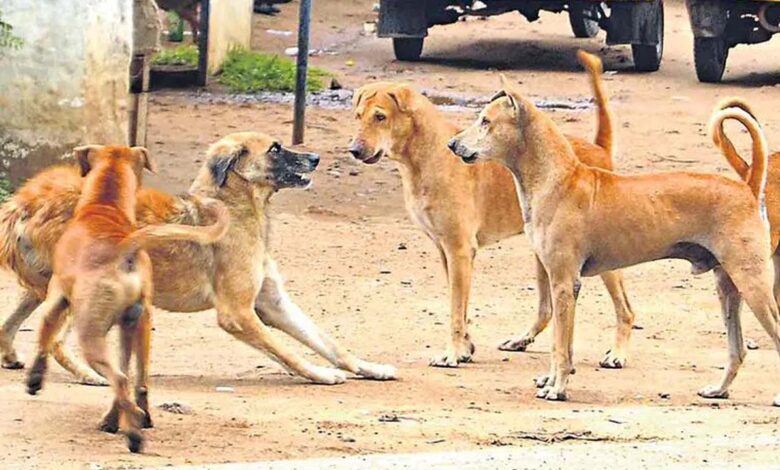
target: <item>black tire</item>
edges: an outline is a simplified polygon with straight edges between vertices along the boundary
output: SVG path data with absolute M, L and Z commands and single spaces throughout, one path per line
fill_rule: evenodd
M 645 72 L 654 72 L 658 70 L 662 61 L 664 45 L 664 9 L 662 0 L 658 0 L 658 7 L 655 19 L 658 25 L 657 32 L 658 30 L 657 45 L 636 44 L 632 44 L 632 54 L 636 71 Z
M 597 20 L 590 19 L 598 17 L 598 4 L 588 3 L 590 4 L 583 4 L 578 2 L 574 2 L 570 5 L 569 20 L 572 30 L 576 38 L 591 38 L 596 36 L 600 28 Z
M 696 73 L 699 81 L 707 83 L 716 83 L 721 81 L 724 72 L 729 50 L 723 37 L 696 37 L 694 40 L 694 56 Z
M 393 48 L 396 59 L 402 61 L 419 61 L 423 48 L 424 38 L 393 38 Z

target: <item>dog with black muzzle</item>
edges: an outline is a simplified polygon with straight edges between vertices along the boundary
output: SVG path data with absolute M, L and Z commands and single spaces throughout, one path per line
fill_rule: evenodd
M 346 381 L 345 371 L 370 379 L 384 380 L 396 378 L 396 370 L 392 366 L 367 362 L 355 357 L 322 332 L 288 296 L 274 260 L 268 249 L 268 205 L 273 194 L 282 188 L 306 188 L 311 182 L 309 175 L 319 164 L 319 155 L 288 150 L 276 139 L 256 131 L 228 135 L 210 147 L 206 160 L 187 195 L 178 197 L 150 189 L 139 190 L 136 209 L 138 226 L 166 223 L 201 225 L 213 223 L 214 215 L 207 205 L 211 198 L 223 202 L 231 216 L 228 232 L 219 242 L 206 246 L 183 242 L 167 243 L 147 250 L 153 263 L 154 305 L 168 311 L 191 313 L 216 308 L 219 326 L 238 339 L 266 353 L 286 369 L 319 384 L 337 384 Z M 6 323 L 17 327 L 4 330 L 13 332 L 41 301 L 50 271 L 52 243 L 62 232 L 78 199 L 81 178 L 77 168 L 59 166 L 43 172 L 27 182 L 12 199 L 0 208 L 0 265 L 14 272 L 26 291 L 23 300 Z M 279 329 L 311 348 L 338 368 L 318 367 L 292 351 L 272 335 L 271 328 Z M 73 358 L 60 339 L 51 351 L 58 362 L 81 380 L 93 383 L 101 379 Z M 13 335 L 2 337 L 6 345 L 3 356 L 21 365 L 11 347 Z M 38 260 L 33 266 L 27 261 Z

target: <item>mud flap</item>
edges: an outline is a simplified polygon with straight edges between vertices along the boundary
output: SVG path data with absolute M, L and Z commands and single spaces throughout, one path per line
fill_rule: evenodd
M 378 37 L 387 38 L 395 38 L 414 37 L 421 38 L 427 36 L 428 23 L 426 15 L 426 9 L 424 3 L 418 0 L 382 0 L 380 3 L 379 20 L 377 29 Z
M 722 0 L 686 0 L 685 4 L 687 9 L 694 37 L 701 37 L 712 38 L 724 36 L 727 26 L 727 7 Z
M 663 3 L 659 0 L 631 2 L 608 2 L 612 12 L 607 22 L 607 44 L 612 45 L 623 44 L 658 45 L 659 29 L 663 26 L 657 22 L 658 10 L 663 8 Z

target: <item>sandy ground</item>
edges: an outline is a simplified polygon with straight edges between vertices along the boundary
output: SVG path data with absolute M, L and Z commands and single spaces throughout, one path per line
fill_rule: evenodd
M 282 192 L 274 198 L 273 248 L 295 301 L 327 331 L 361 357 L 398 365 L 402 379 L 387 384 L 356 379 L 335 387 L 314 386 L 285 374 L 263 355 L 235 341 L 217 327 L 213 311 L 196 314 L 157 313 L 153 347 L 152 402 L 156 428 L 148 431 L 148 449 L 144 455 L 129 455 L 120 438 L 96 432 L 96 424 L 110 400 L 110 390 L 77 385 L 56 366 L 41 396 L 24 395 L 21 371 L 0 370 L 0 468 L 88 467 L 89 463 L 112 468 L 335 457 L 359 454 L 443 452 L 517 446 L 554 465 L 556 449 L 583 448 L 585 455 L 571 450 L 568 462 L 586 464 L 575 456 L 628 451 L 628 462 L 644 467 L 662 463 L 688 463 L 716 452 L 718 464 L 772 464 L 780 451 L 779 410 L 768 406 L 779 389 L 777 354 L 749 311 L 745 313 L 745 335 L 758 343 L 732 388 L 731 400 L 712 402 L 697 398 L 696 389 L 718 379 L 726 358 L 726 341 L 711 276 L 693 277 L 686 263 L 665 261 L 627 269 L 627 288 L 641 328 L 634 332 L 629 368 L 618 371 L 599 369 L 598 361 L 613 339 L 614 316 L 608 295 L 598 279 L 586 279 L 578 306 L 575 346 L 576 369 L 567 404 L 536 401 L 531 379 L 546 370 L 550 333 L 546 331 L 527 353 L 503 353 L 495 348 L 504 338 L 521 331 L 532 321 L 536 304 L 531 251 L 521 236 L 480 251 L 470 310 L 471 334 L 478 348 L 474 363 L 448 370 L 427 368 L 428 358 L 443 349 L 448 331 L 448 303 L 444 276 L 432 244 L 405 218 L 399 177 L 391 161 L 362 167 L 344 152 L 354 127 L 349 111 L 310 108 L 306 147 L 321 152 L 323 160 L 311 190 Z M 517 14 L 432 29 L 423 63 L 414 65 L 394 62 L 389 42 L 361 35 L 362 21 L 372 18 L 369 1 L 316 2 L 313 46 L 338 52 L 312 58 L 313 64 L 333 70 L 348 89 L 374 79 L 406 80 L 421 88 L 483 97 L 495 90 L 501 70 L 535 98 L 577 99 L 589 95 L 588 83 L 571 59 L 578 46 L 604 54 L 608 71 L 607 85 L 619 118 L 617 171 L 628 173 L 682 169 L 733 174 L 705 137 L 705 124 L 716 99 L 737 93 L 754 103 L 772 143 L 780 125 L 780 69 L 776 63 L 780 42 L 733 49 L 724 85 L 701 85 L 695 79 L 687 18 L 680 2 L 667 3 L 667 47 L 662 71 L 647 76 L 633 73 L 627 47 L 604 48 L 602 32 L 596 40 L 571 39 L 566 17 L 547 14 L 531 25 Z M 149 184 L 176 192 L 186 190 L 207 145 L 227 133 L 254 128 L 289 140 L 291 108 L 285 105 L 196 103 L 189 95 L 168 91 L 153 96 L 149 146 L 162 168 Z M 296 3 L 275 20 L 257 16 L 255 46 L 277 51 L 293 45 L 294 38 L 263 37 L 267 28 L 292 29 Z M 592 135 L 591 112 L 556 112 L 553 117 L 569 134 Z M 11 277 L 0 277 L 0 312 L 10 312 L 18 290 Z M 34 343 L 35 317 L 17 337 L 18 350 L 29 360 Z M 158 405 L 172 402 L 188 404 L 192 414 L 165 413 Z M 459 112 L 447 116 L 465 125 L 475 113 Z M 552 445 L 538 440 L 568 440 Z

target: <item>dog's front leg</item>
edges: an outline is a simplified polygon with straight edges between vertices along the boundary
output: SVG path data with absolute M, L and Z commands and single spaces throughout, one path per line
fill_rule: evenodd
M 361 360 L 347 351 L 327 335 L 321 331 L 311 319 L 290 299 L 285 289 L 281 278 L 273 261 L 267 261 L 266 266 L 266 276 L 263 282 L 262 289 L 255 302 L 255 310 L 262 321 L 269 326 L 279 329 L 309 347 L 337 367 L 363 377 L 376 380 L 391 380 L 396 378 L 396 370 L 393 366 L 373 363 Z
M 341 370 L 317 366 L 307 361 L 291 351 L 275 338 L 267 326 L 261 322 L 252 305 L 252 299 L 249 299 L 248 305 L 243 306 L 240 297 L 227 295 L 221 295 L 216 304 L 219 326 L 233 336 L 251 346 L 262 351 L 290 372 L 306 378 L 315 383 L 329 385 L 339 384 L 346 381 L 346 375 Z
M 536 336 L 546 328 L 552 316 L 552 302 L 550 294 L 550 290 L 549 279 L 546 271 L 539 259 L 535 256 L 536 270 L 536 277 L 539 301 L 536 321 L 524 335 L 508 339 L 500 345 L 499 349 L 505 351 L 517 351 L 521 352 L 526 351 L 527 347 L 535 341 Z M 546 379 L 543 384 L 537 386 L 542 387 L 546 383 Z
M 579 290 L 579 281 L 576 275 L 570 275 L 563 269 L 553 268 L 549 270 L 551 281 L 551 290 L 553 303 L 554 341 L 551 357 L 553 364 L 551 372 L 555 374 L 553 383 L 548 383 L 535 395 L 539 398 L 556 401 L 563 401 L 567 399 L 566 388 L 569 376 L 573 371 L 572 350 L 574 318 L 576 298 Z
M 473 262 L 476 250 L 465 243 L 459 243 L 452 246 L 444 246 L 444 256 L 446 260 L 446 269 L 450 293 L 451 337 L 446 352 L 441 356 L 434 357 L 429 364 L 434 367 L 456 367 L 461 363 L 471 362 L 475 348 L 469 337 L 467 329 L 467 309 L 473 270 Z

